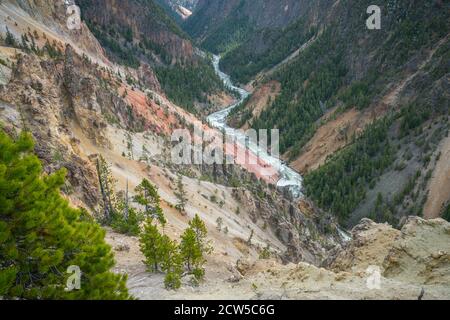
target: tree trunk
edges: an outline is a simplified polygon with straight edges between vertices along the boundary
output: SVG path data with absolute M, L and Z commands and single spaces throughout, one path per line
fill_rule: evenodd
M 128 221 L 129 214 L 128 197 L 128 180 L 127 178 L 126 187 L 125 200 L 124 217 L 125 221 Z

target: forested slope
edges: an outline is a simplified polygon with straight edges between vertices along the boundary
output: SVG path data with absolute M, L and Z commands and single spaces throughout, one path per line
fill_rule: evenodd
M 83 18 L 91 30 L 113 60 L 132 68 L 140 68 L 142 63 L 149 65 L 154 72 L 163 90 L 171 100 L 192 112 L 196 111 L 195 106 L 200 103 L 204 104 L 209 102 L 208 97 L 219 92 L 224 89 L 220 80 L 215 74 L 213 69 L 208 60 L 198 55 L 189 38 L 159 4 L 151 0 L 112 1 L 96 0 L 81 0 L 77 2 L 81 7 Z
M 259 74 L 255 91 L 269 83 L 280 83 L 281 91 L 258 113 L 251 112 L 255 107 L 249 99 L 231 115 L 230 123 L 247 124 L 256 129 L 279 128 L 281 132 L 280 147 L 286 158 L 299 165 L 306 175 L 305 186 L 308 195 L 323 208 L 339 216 L 343 222 L 356 223 L 362 216 L 370 216 L 376 219 L 396 223 L 407 214 L 421 215 L 428 199 L 429 181 L 439 157 L 441 141 L 447 135 L 449 108 L 449 39 L 450 23 L 449 4 L 443 1 L 384 1 L 380 3 L 382 24 L 381 30 L 369 30 L 366 25 L 370 1 L 317 1 L 297 12 L 297 19 L 278 30 L 258 29 L 268 45 L 266 50 L 260 52 L 249 37 L 256 32 L 247 32 L 247 37 L 231 50 L 226 50 L 222 65 L 238 82 L 247 83 Z M 299 54 L 284 64 L 278 64 L 300 48 Z M 210 39 L 203 33 L 195 33 L 206 45 Z M 296 159 L 312 159 L 305 167 Z M 245 4 L 241 3 L 241 12 L 245 12 Z M 318 139 L 318 133 L 328 138 Z M 333 127 L 333 121 L 338 123 L 339 127 Z M 202 29 L 195 26 L 194 31 Z

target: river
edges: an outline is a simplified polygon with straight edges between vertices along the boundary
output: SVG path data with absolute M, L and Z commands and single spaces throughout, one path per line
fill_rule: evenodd
M 267 151 L 260 148 L 257 142 L 249 140 L 246 147 L 261 159 L 265 163 L 266 163 L 278 171 L 279 179 L 277 183 L 277 187 L 285 189 L 286 188 L 290 191 L 293 197 L 297 199 L 303 197 L 302 190 L 303 179 L 301 175 L 291 168 L 278 158 L 276 158 L 267 153 Z M 226 130 L 227 134 L 234 135 L 237 141 L 245 141 L 245 134 L 243 131 L 231 128 L 226 123 L 227 118 L 231 111 L 244 101 L 250 94 L 250 93 L 243 89 L 234 85 L 231 80 L 230 76 L 221 71 L 219 66 L 220 62 L 220 57 L 214 54 L 213 59 L 213 65 L 217 74 L 222 80 L 227 87 L 239 93 L 240 96 L 239 101 L 218 112 L 209 115 L 207 119 L 211 126 L 222 131 Z

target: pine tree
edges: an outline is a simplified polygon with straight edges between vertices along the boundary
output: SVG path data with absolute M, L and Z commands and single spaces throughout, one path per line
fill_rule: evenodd
M 119 202 L 109 225 L 117 232 L 131 236 L 135 236 L 139 235 L 140 231 L 140 225 L 143 220 L 142 213 L 138 211 L 134 208 L 130 207 L 126 210 L 126 202 L 124 197 L 123 201 Z
M 43 175 L 40 160 L 32 153 L 33 143 L 30 135 L 24 133 L 15 141 L 0 130 L 0 296 L 7 298 L 42 299 L 129 299 L 126 287 L 126 277 L 108 271 L 114 266 L 113 254 L 110 247 L 104 241 L 105 232 L 90 219 L 86 219 L 82 211 L 70 207 L 67 202 L 60 194 L 60 188 L 64 183 L 65 170 L 61 170 L 51 175 Z M 82 273 L 80 290 L 66 291 L 65 287 L 71 274 L 67 273 L 69 266 L 78 266 Z
M 212 250 L 210 243 L 207 240 L 207 229 L 205 223 L 201 219 L 197 213 L 189 223 L 189 227 L 195 232 L 196 241 L 200 248 L 203 253 L 205 253 L 209 254 Z
M 180 247 L 182 256 L 189 271 L 192 271 L 193 266 L 197 263 L 203 263 L 202 259 L 203 257 L 201 249 L 196 240 L 196 234 L 192 228 L 187 228 L 181 237 L 181 243 Z
M 207 240 L 207 230 L 206 226 L 199 216 L 197 214 L 189 223 L 189 227 L 185 231 L 181 237 L 180 251 L 184 261 L 189 271 L 193 273 L 196 277 L 202 278 L 204 274 L 203 266 L 206 261 L 204 256 L 212 252 L 212 248 L 210 244 Z
M 162 259 L 161 268 L 166 274 L 164 282 L 167 289 L 176 289 L 180 288 L 181 284 L 181 278 L 183 270 L 183 262 L 182 257 L 179 250 L 178 244 L 174 241 L 171 240 L 168 236 L 164 235 L 161 239 L 160 251 Z
M 159 266 L 162 261 L 161 248 L 162 240 L 162 236 L 158 229 L 158 227 L 152 223 L 152 219 L 148 218 L 144 230 L 141 234 L 140 241 L 140 247 L 142 252 L 146 259 L 144 262 L 150 268 L 151 272 L 156 272 L 159 270 Z
M 150 267 L 153 272 L 158 272 L 160 264 L 165 263 L 167 264 L 167 252 L 169 238 L 161 234 L 156 223 L 154 225 L 155 219 L 163 228 L 167 222 L 164 216 L 164 214 L 160 205 L 160 199 L 156 187 L 150 183 L 147 179 L 144 179 L 139 186 L 135 188 L 136 193 L 135 200 L 137 203 L 144 207 L 144 213 L 147 218 L 145 228 L 141 235 L 140 241 L 141 243 L 141 251 L 146 258 L 145 263 Z
M 252 229 L 249 237 L 247 241 L 248 246 L 249 245 L 252 245 L 252 241 L 254 234 L 254 230 Z
M 152 184 L 146 179 L 144 179 L 139 186 L 135 188 L 136 195 L 134 198 L 136 202 L 140 205 L 144 207 L 144 215 L 152 220 L 156 219 L 163 227 L 167 222 L 164 216 L 162 209 L 160 205 L 160 198 L 156 187 Z
M 52 58 L 56 58 L 61 57 L 62 53 L 59 50 L 55 44 L 56 43 L 51 44 L 47 39 L 45 46 L 44 45 L 44 50 L 47 52 L 51 59 Z
M 6 35 L 5 42 L 6 46 L 16 47 L 17 45 L 17 41 L 14 36 L 6 26 Z
M 39 53 L 39 49 L 36 44 L 35 38 L 33 35 L 31 38 L 31 47 L 30 47 L 33 52 L 37 54 Z
M 27 36 L 26 33 L 21 36 L 21 45 L 24 51 L 28 52 L 30 50 L 28 45 L 28 41 L 29 41 Z
M 187 193 L 184 188 L 183 179 L 182 175 L 178 175 L 177 186 L 177 191 L 175 192 L 175 196 L 176 196 L 178 200 L 177 208 L 184 216 L 186 213 L 186 205 L 188 200 L 187 197 Z
M 127 178 L 126 185 L 126 189 L 124 197 L 124 220 L 127 221 L 128 221 L 129 217 L 129 199 L 128 184 L 128 180 Z
M 113 228 L 117 232 L 132 236 L 138 236 L 142 228 L 140 228 L 141 224 L 144 219 L 142 212 L 130 206 L 128 192 L 128 182 L 127 180 L 125 192 L 121 191 L 116 194 L 114 191 L 114 181 L 108 167 L 103 164 L 104 169 L 99 172 L 103 172 L 103 178 L 99 178 L 103 197 L 104 208 L 111 208 L 106 212 L 111 212 L 109 220 L 105 218 L 105 223 Z

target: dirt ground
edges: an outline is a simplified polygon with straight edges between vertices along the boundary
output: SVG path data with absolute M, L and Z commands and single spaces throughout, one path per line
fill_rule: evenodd
M 131 294 L 140 299 L 159 299 L 204 300 L 220 299 L 228 300 L 271 299 L 341 300 L 346 299 L 356 300 L 377 299 L 402 300 L 417 300 L 423 291 L 423 299 L 450 299 L 450 288 L 445 263 L 433 270 L 427 267 L 425 272 L 420 270 L 425 268 L 420 262 L 432 252 L 433 259 L 439 259 L 433 250 L 448 247 L 448 231 L 450 224 L 443 221 L 424 222 L 418 220 L 409 225 L 407 229 L 402 233 L 386 225 L 373 224 L 365 231 L 356 236 L 355 242 L 357 251 L 347 251 L 338 262 L 341 266 L 345 266 L 346 270 L 319 268 L 306 263 L 283 265 L 273 260 L 261 260 L 254 257 L 247 257 L 243 259 L 238 272 L 236 262 L 233 257 L 217 250 L 207 259 L 205 280 L 196 286 L 191 283 L 189 277 L 184 277 L 182 287 L 176 291 L 167 291 L 163 285 L 164 275 L 147 272 L 139 249 L 138 240 L 108 231 L 107 240 L 115 250 L 117 265 L 115 271 L 128 274 L 128 286 Z M 391 274 L 387 277 L 380 274 L 375 286 L 370 285 L 373 274 L 366 266 L 379 265 L 382 272 L 384 265 Z M 414 275 L 418 272 L 429 275 L 433 274 L 431 278 L 423 278 L 424 283 Z M 397 264 L 390 264 L 395 258 L 398 263 L 398 271 Z M 125 244 L 128 250 L 122 250 Z M 386 258 L 389 263 L 382 263 Z M 400 248 L 406 248 L 403 253 Z
M 281 84 L 276 81 L 269 81 L 269 82 L 257 88 L 252 94 L 248 102 L 247 107 L 251 109 L 252 113 L 252 118 L 257 118 L 264 110 L 268 106 L 269 100 L 273 102 L 281 90 Z M 250 128 L 248 123 L 243 126 L 242 130 L 246 130 Z
M 424 208 L 424 213 L 426 218 L 431 219 L 439 217 L 442 211 L 444 205 L 446 205 L 450 200 L 450 137 L 448 137 L 443 140 L 439 149 L 441 156 L 437 163 L 430 182 L 429 196 Z

